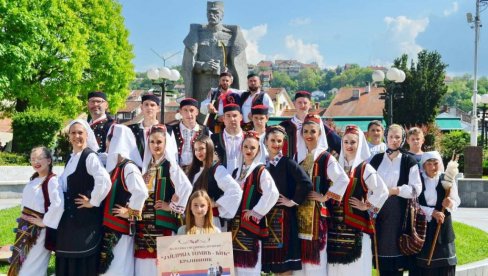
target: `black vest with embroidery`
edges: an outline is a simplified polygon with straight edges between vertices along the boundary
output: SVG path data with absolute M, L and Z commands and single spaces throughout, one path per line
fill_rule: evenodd
M 92 129 L 95 135 L 96 139 L 100 149 L 99 148 L 98 152 L 105 152 L 106 150 L 106 140 L 108 131 L 111 126 L 114 122 L 113 118 L 111 118 L 107 113 L 107 118 L 100 121 L 92 125 L 91 126 Z
M 367 211 L 363 211 L 356 208 L 350 207 L 349 199 L 352 197 L 365 201 L 367 200 L 368 189 L 365 183 L 363 178 L 364 170 L 367 164 L 363 162 L 355 168 L 354 174 L 346 190 L 345 195 L 343 200 L 344 208 L 344 221 L 347 225 L 369 234 L 373 234 L 374 232 L 373 224 Z
M 140 124 L 130 124 L 132 125 L 128 125 L 134 135 L 136 142 L 137 147 L 141 157 L 142 158 L 144 157 L 144 153 L 146 141 L 145 140 L 144 133 L 144 129 L 140 128 Z
M 167 125 L 166 124 L 169 135 L 173 133 L 176 141 L 178 151 L 178 155 L 180 161 L 183 148 L 185 141 L 183 136 L 181 132 L 180 124 L 179 122 L 173 125 Z M 201 125 L 199 123 L 199 131 L 196 131 L 191 139 L 190 144 L 193 145 L 195 139 L 201 135 L 204 135 L 209 136 L 209 129 L 207 126 Z
M 259 201 L 262 195 L 262 191 L 260 187 L 260 177 L 262 173 L 265 169 L 265 165 L 261 164 L 255 167 L 252 172 L 246 179 L 243 186 L 243 196 L 237 214 L 242 214 L 242 210 L 252 210 Z M 269 233 L 266 217 L 264 216 L 258 224 L 252 220 L 243 220 L 241 216 L 240 222 L 239 229 L 243 231 L 248 234 L 257 238 L 264 238 L 268 237 Z M 236 170 L 234 173 L 238 172 Z
M 257 93 L 252 100 L 251 107 L 255 106 L 256 105 L 263 105 L 265 92 L 263 91 L 261 91 Z M 246 91 L 241 94 L 240 103 L 241 108 L 242 108 L 247 99 L 251 96 L 251 92 L 250 91 Z
M 116 205 L 125 206 L 128 204 L 131 194 L 128 190 L 126 184 L 125 185 L 124 170 L 125 166 L 129 163 L 133 162 L 129 160 L 124 160 L 112 171 L 111 176 L 111 180 L 112 186 L 108 195 L 105 200 L 104 214 L 103 225 L 122 234 L 129 235 L 130 232 L 129 227 L 129 223 L 127 219 L 119 217 L 117 217 L 112 213 L 112 209 L 116 207 Z

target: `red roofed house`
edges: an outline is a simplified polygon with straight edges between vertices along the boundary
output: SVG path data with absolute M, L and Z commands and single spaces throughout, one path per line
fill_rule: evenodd
M 384 92 L 384 88 L 372 87 L 371 88 L 365 87 L 342 87 L 337 93 L 324 114 L 324 116 L 330 117 L 343 116 L 383 116 L 383 111 L 385 103 L 380 94 Z

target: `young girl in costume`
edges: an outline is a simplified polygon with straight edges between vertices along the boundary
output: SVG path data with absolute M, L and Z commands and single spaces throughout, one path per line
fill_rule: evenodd
M 142 221 L 137 223 L 137 233 L 135 237 L 135 275 L 148 276 L 157 275 L 157 269 L 156 260 L 157 256 L 156 247 L 156 238 L 160 236 L 170 236 L 175 234 L 181 224 L 181 216 L 183 213 L 192 189 L 191 184 L 187 177 L 176 161 L 175 154 L 175 147 L 167 146 L 167 142 L 172 137 L 167 133 L 165 125 L 154 125 L 151 129 L 149 137 L 149 146 L 146 148 L 143 163 L 143 177 L 146 185 L 149 192 L 149 196 L 144 205 L 142 213 Z
M 129 128 L 123 125 L 117 124 L 113 124 L 108 132 L 106 146 L 108 155 L 106 167 L 111 176 L 112 186 L 110 191 L 105 201 L 103 222 L 104 228 L 104 235 L 100 257 L 100 272 L 103 275 L 134 275 L 134 246 L 135 222 L 141 220 L 141 211 L 145 201 L 148 196 L 148 192 L 139 167 L 142 167 L 142 160 L 136 146 L 136 142 L 133 134 Z
M 218 233 L 222 232 L 213 223 L 213 217 L 211 207 L 212 202 L 209 196 L 206 191 L 202 190 L 198 190 L 193 192 L 188 201 L 188 205 L 186 209 L 185 220 L 186 224 L 182 226 L 178 229 L 178 235 L 182 235 L 187 234 L 191 235 L 198 234 L 205 234 Z
M 389 191 L 389 196 L 379 213 L 376 219 L 375 229 L 377 234 L 378 249 L 379 269 L 381 275 L 403 275 L 403 270 L 408 269 L 409 263 L 409 258 L 401 254 L 398 244 L 399 238 L 402 233 L 402 227 L 406 209 L 407 199 L 417 197 L 421 191 L 421 183 L 419 169 L 415 160 L 412 156 L 404 152 L 401 148 L 405 140 L 405 132 L 403 128 L 396 124 L 392 124 L 388 129 L 386 133 L 387 151 L 376 155 L 371 159 L 370 163 L 385 183 Z
M 331 215 L 328 226 L 327 248 L 328 270 L 328 275 L 348 275 L 363 276 L 371 275 L 372 267 L 372 238 L 374 234 L 374 217 L 388 197 L 388 189 L 371 165 L 367 164 L 370 154 L 368 145 L 363 133 L 357 126 L 350 125 L 345 128 L 344 135 L 342 139 L 342 149 L 338 161 L 348 175 L 350 180 L 341 204 L 328 204 Z
M 298 275 L 326 275 L 327 271 L 327 257 L 326 248 L 327 230 L 326 217 L 329 217 L 328 211 L 324 204 L 329 199 L 340 202 L 349 182 L 349 178 L 337 161 L 327 150 L 327 141 L 323 124 L 321 118 L 316 115 L 307 115 L 304 120 L 301 134 L 307 150 L 304 160 L 300 164 L 310 177 L 313 185 L 312 190 L 308 195 L 307 200 L 298 207 L 298 218 L 299 238 L 301 239 L 302 253 L 302 270 L 294 273 Z
M 202 190 L 206 191 L 210 197 L 212 203 L 210 207 L 213 213 L 214 224 L 221 230 L 226 230 L 226 225 L 224 220 L 231 220 L 235 215 L 239 206 L 238 204 L 242 197 L 242 190 L 239 185 L 219 162 L 214 162 L 214 145 L 210 137 L 203 135 L 196 138 L 193 145 L 193 160 L 188 169 L 188 176 L 190 181 L 193 185 L 193 191 Z
M 422 153 L 421 164 L 423 168 L 422 177 L 422 192 L 419 197 L 419 201 L 422 209 L 427 216 L 427 233 L 423 248 L 419 254 L 415 256 L 415 262 L 414 267 L 410 270 L 410 275 L 415 275 L 422 276 L 426 275 L 443 276 L 454 276 L 456 271 L 457 257 L 456 258 L 455 239 L 451 213 L 456 210 L 460 203 L 460 199 L 456 182 L 455 177 L 458 173 L 458 166 L 457 161 L 450 161 L 445 172 L 440 154 L 436 151 Z M 435 233 L 438 224 L 441 224 L 440 233 L 437 239 L 430 266 L 428 262 L 429 253 L 434 242 Z
M 52 238 L 52 229 L 56 229 L 64 209 L 64 201 L 62 188 L 58 183 L 58 179 L 52 171 L 52 156 L 50 151 L 45 147 L 37 147 L 32 149 L 30 156 L 30 162 L 35 172 L 32 176 L 29 183 L 24 187 L 22 198 L 22 214 L 18 221 L 18 227 L 10 261 L 10 268 L 8 272 L 8 276 L 25 275 L 46 275 L 50 256 L 53 249 Z
M 238 164 L 237 168 L 234 172 L 234 177 L 240 185 L 243 191 L 242 200 L 236 215 L 231 226 L 233 239 L 234 259 L 234 263 L 236 275 L 260 275 L 261 271 L 261 262 L 262 244 L 261 240 L 269 236 L 268 230 L 266 222 L 266 215 L 276 203 L 279 197 L 279 193 L 273 180 L 270 174 L 266 169 L 264 163 L 266 158 L 263 150 L 260 147 L 258 132 L 250 131 L 245 133 L 238 159 Z
M 297 206 L 303 202 L 307 197 L 312 188 L 312 184 L 309 178 L 303 169 L 293 160 L 283 155 L 282 150 L 286 134 L 285 129 L 281 126 L 272 126 L 267 129 L 265 138 L 267 150 L 269 154 L 267 162 L 267 168 L 274 180 L 280 194 L 277 204 L 271 210 L 266 216 L 271 233 L 268 238 L 263 241 L 263 271 L 267 273 L 272 272 L 276 275 L 290 275 L 292 271 L 298 270 L 302 269 L 301 262 L 300 240 L 298 238 L 297 215 Z

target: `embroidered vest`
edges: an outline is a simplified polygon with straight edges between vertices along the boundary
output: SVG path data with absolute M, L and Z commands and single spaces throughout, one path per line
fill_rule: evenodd
M 173 133 L 176 141 L 178 153 L 179 160 L 181 160 L 181 156 L 183 148 L 185 141 L 183 136 L 181 132 L 180 124 L 179 122 L 173 125 L 167 125 L 167 127 L 169 134 Z M 193 144 L 195 139 L 201 135 L 205 135 L 208 136 L 209 134 L 209 128 L 205 126 L 199 124 L 199 131 L 196 131 L 193 136 L 189 142 L 192 146 Z
M 374 234 L 374 229 L 372 221 L 369 216 L 368 211 L 362 211 L 358 209 L 351 207 L 348 200 L 352 197 L 365 200 L 367 199 L 367 195 L 368 189 L 364 181 L 363 176 L 366 165 L 366 162 L 363 162 L 354 169 L 353 175 L 350 179 L 350 181 L 345 193 L 343 201 L 344 207 L 344 223 L 363 232 L 370 234 Z
M 256 105 L 263 105 L 265 91 L 259 91 L 254 97 L 252 101 L 251 106 L 252 107 Z M 241 94 L 241 96 L 240 107 L 242 108 L 247 99 L 251 96 L 251 92 L 250 91 L 246 91 Z
M 239 209 L 238 214 L 242 214 L 242 210 L 252 210 L 254 206 L 258 203 L 262 195 L 262 191 L 260 187 L 260 178 L 262 173 L 265 169 L 265 165 L 261 164 L 256 166 L 253 171 L 246 179 L 243 186 L 243 197 Z M 266 217 L 264 216 L 258 224 L 253 220 L 244 220 L 241 216 L 240 224 L 239 228 L 245 232 L 258 238 L 264 238 L 268 237 L 269 233 Z
M 142 129 L 140 128 L 140 124 L 130 124 L 132 125 L 128 125 L 128 126 L 134 134 L 138 151 L 140 154 L 141 158 L 145 157 L 144 156 L 145 145 L 146 143 L 144 135 L 144 129 Z
M 106 150 L 106 143 L 107 133 L 109 129 L 114 122 L 114 121 L 107 113 L 107 118 L 95 123 L 95 124 L 91 125 L 91 127 L 95 135 L 98 144 L 100 148 L 97 152 L 105 152 Z
M 111 189 L 106 198 L 105 203 L 103 225 L 109 228 L 122 234 L 129 235 L 130 231 L 129 227 L 129 223 L 127 219 L 115 216 L 112 212 L 112 210 L 116 205 L 125 206 L 128 204 L 131 194 L 128 190 L 126 184 L 125 185 L 124 170 L 125 166 L 129 163 L 133 162 L 129 160 L 124 160 L 112 171 L 111 176 L 111 180 L 112 184 Z
M 155 195 L 155 202 L 161 200 L 166 202 L 170 202 L 172 197 L 175 193 L 175 189 L 174 184 L 171 180 L 169 170 L 171 165 L 166 159 L 161 164 L 158 169 L 156 184 Z M 155 210 L 156 217 L 155 222 L 156 226 L 167 228 L 172 230 L 176 232 L 181 224 L 177 215 L 171 212 L 162 210 Z

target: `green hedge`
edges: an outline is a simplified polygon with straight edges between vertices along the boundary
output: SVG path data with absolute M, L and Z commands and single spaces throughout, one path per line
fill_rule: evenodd
M 29 161 L 28 160 L 27 155 L 11 153 L 4 152 L 0 152 L 0 166 L 12 166 L 25 165 L 29 165 Z
M 15 114 L 12 119 L 13 137 L 13 151 L 20 153 L 29 153 L 32 148 L 36 146 L 43 145 L 52 148 L 55 144 L 57 133 L 62 128 L 62 117 L 55 111 L 47 109 L 29 109 L 26 111 Z

